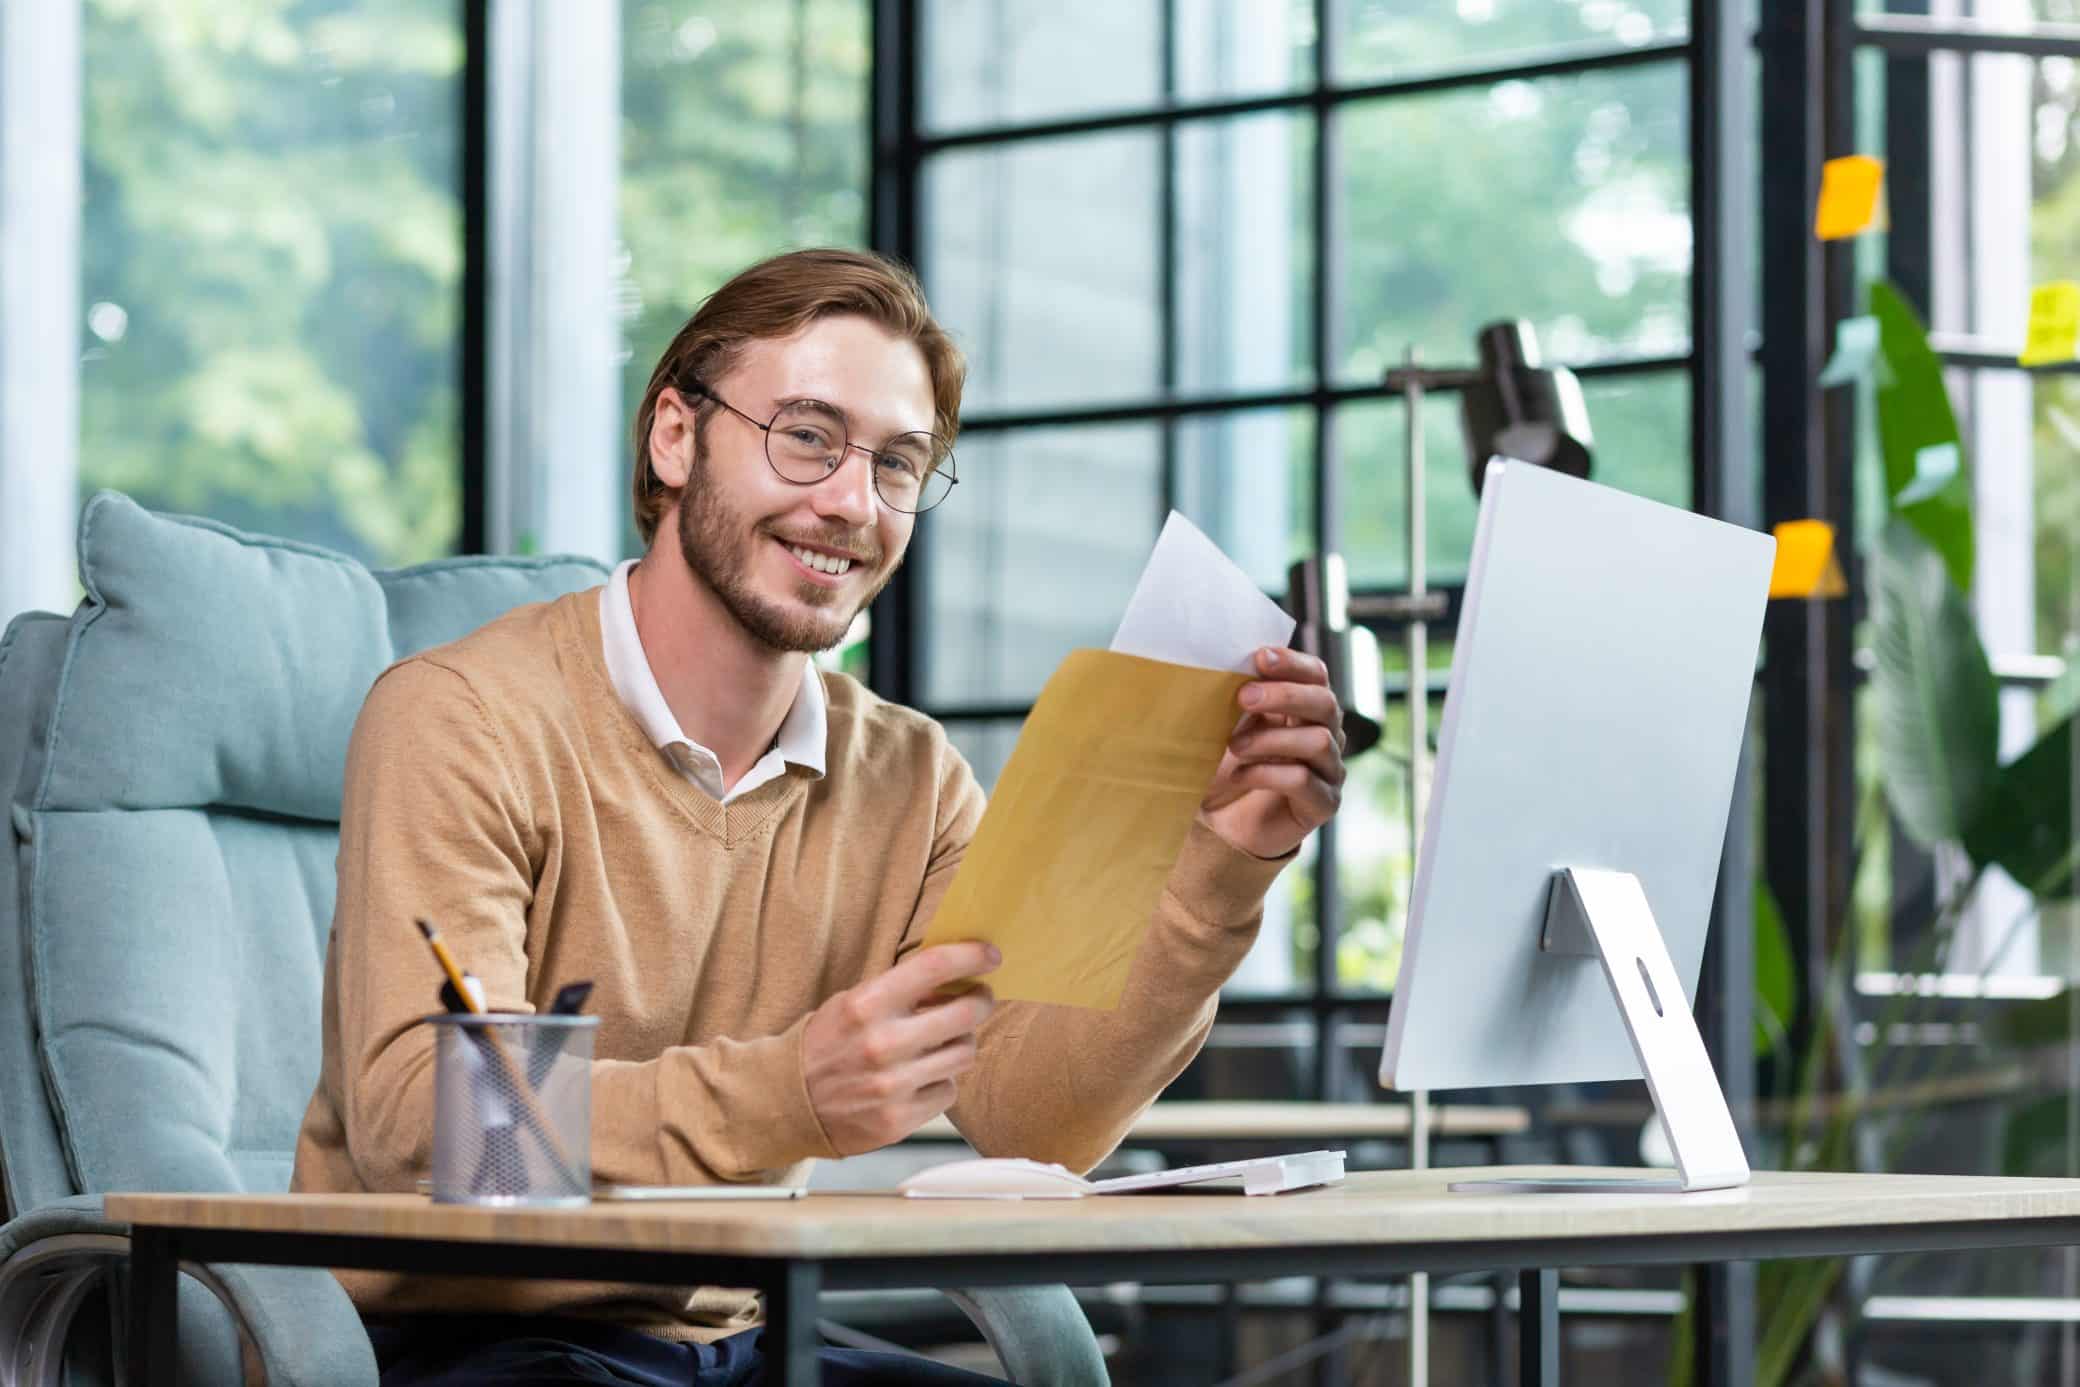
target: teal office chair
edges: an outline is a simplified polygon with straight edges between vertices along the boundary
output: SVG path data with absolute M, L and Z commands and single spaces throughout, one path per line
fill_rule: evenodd
M 100 1212 L 109 1190 L 285 1191 L 297 1128 L 319 1069 L 321 967 L 330 923 L 345 747 L 353 719 L 374 677 L 397 657 L 455 638 L 511 607 L 600 583 L 601 567 L 576 558 L 462 558 L 384 573 L 315 547 L 247 535 L 209 521 L 153 514 L 107 491 L 84 507 L 78 538 L 84 601 L 72 617 L 25 613 L 0 636 L 0 1078 L 0 1160 L 8 1220 L 0 1229 L 0 1387 L 114 1381 L 117 1282 L 127 1231 Z M 298 1387 L 373 1387 L 377 1375 L 368 1339 L 343 1289 L 324 1270 L 189 1264 L 180 1289 L 184 1381 Z M 1019 1383 L 1080 1385 L 1107 1381 L 1094 1335 L 1066 1287 L 954 1293 Z

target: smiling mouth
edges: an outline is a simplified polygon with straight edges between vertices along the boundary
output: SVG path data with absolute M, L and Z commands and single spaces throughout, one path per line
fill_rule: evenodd
M 835 556 L 784 541 L 780 541 L 783 547 L 800 565 L 814 573 L 827 577 L 841 577 L 850 571 L 856 561 L 852 558 Z

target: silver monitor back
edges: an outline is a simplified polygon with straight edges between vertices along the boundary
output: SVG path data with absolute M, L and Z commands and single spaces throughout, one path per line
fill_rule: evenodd
M 1491 462 L 1482 496 L 1380 1079 L 1390 1089 L 1449 1089 L 1639 1078 L 1643 1071 L 1598 960 L 1541 950 L 1550 885 L 1561 868 L 1597 868 L 1636 873 L 1684 988 L 1686 1012 L 1696 985 L 1747 713 L 1775 544 L 1772 537 L 1521 463 Z

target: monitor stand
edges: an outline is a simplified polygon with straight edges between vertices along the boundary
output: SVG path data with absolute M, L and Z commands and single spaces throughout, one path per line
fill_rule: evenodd
M 1638 878 L 1629 872 L 1565 867 L 1553 875 L 1540 947 L 1547 953 L 1599 957 L 1670 1143 L 1678 1170 L 1672 1176 L 1501 1179 L 1452 1183 L 1451 1190 L 1492 1192 L 1541 1191 L 1683 1192 L 1740 1186 L 1748 1182 L 1750 1173 L 1737 1130 L 1679 980 Z

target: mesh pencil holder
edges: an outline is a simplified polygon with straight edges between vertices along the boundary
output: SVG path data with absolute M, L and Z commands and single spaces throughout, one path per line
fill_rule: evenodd
M 436 1030 L 432 1197 L 435 1202 L 513 1206 L 585 1205 L 590 1197 L 590 1076 L 597 1016 L 497 1013 L 482 1015 L 444 1014 L 427 1018 Z

